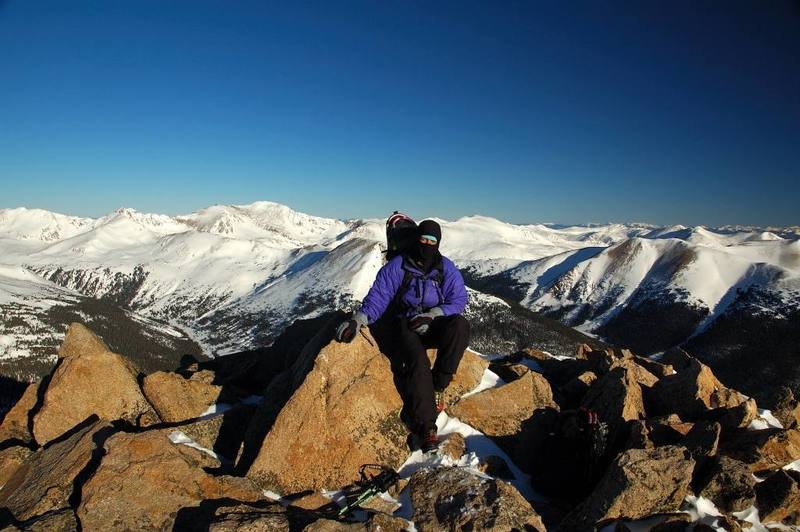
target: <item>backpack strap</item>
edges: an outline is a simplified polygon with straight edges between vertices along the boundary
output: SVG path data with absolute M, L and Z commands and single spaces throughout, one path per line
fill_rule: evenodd
M 396 307 L 402 311 L 408 310 L 409 306 L 404 302 L 403 297 L 408 290 L 412 280 L 416 277 L 433 281 L 436 288 L 439 304 L 444 302 L 442 287 L 444 280 L 444 269 L 443 262 L 440 258 L 429 273 L 421 276 L 415 274 L 405 267 L 408 257 L 404 255 L 402 268 L 404 272 L 404 276 L 392 302 Z
M 403 297 L 408 289 L 412 279 L 415 276 L 408 270 L 403 267 L 404 274 L 403 279 L 400 286 L 395 294 L 392 304 L 396 306 L 399 310 L 407 310 L 407 305 L 403 301 Z M 405 256 L 403 260 L 405 261 Z
M 433 281 L 436 288 L 439 304 L 440 306 L 444 301 L 443 287 L 444 281 L 444 269 L 443 260 L 440 259 L 434 266 L 434 267 L 428 275 L 427 277 Z

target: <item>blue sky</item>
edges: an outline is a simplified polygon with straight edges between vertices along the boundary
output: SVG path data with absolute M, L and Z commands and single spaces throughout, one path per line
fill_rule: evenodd
M 800 225 L 800 6 L 791 2 L 418 2 L 72 1 L 0 0 L 0 207 L 39 207 L 78 215 L 99 216 L 121 206 L 170 214 L 185 213 L 213 204 L 273 200 L 312 214 L 341 218 L 381 217 L 398 208 L 414 215 L 448 218 L 480 213 L 516 223 L 638 221 L 654 223 Z

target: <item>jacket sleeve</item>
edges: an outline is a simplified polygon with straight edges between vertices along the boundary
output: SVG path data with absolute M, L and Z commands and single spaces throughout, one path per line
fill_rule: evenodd
M 360 311 L 367 315 L 370 324 L 374 322 L 380 318 L 386 310 L 394 298 L 402 282 L 403 276 L 403 270 L 400 262 L 396 260 L 391 260 L 380 269 L 367 295 L 363 300 Z
M 468 300 L 468 296 L 464 282 L 461 273 L 451 261 L 446 260 L 444 271 L 444 285 L 442 291 L 444 301 L 440 306 L 445 316 L 463 313 Z

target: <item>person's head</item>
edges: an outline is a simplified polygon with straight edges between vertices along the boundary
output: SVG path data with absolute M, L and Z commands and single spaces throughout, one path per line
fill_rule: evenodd
M 418 239 L 414 251 L 415 256 L 423 265 L 426 270 L 430 268 L 439 256 L 439 248 L 441 241 L 441 228 L 438 223 L 432 220 L 424 220 L 418 226 Z

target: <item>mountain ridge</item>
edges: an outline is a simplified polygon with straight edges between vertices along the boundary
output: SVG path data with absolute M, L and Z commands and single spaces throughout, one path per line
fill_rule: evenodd
M 103 299 L 159 321 L 171 323 L 192 334 L 208 353 L 222 353 L 253 348 L 268 342 L 293 320 L 340 308 L 351 309 L 363 297 L 382 262 L 381 245 L 385 240 L 383 219 L 336 220 L 299 213 L 275 202 L 256 202 L 248 205 L 212 206 L 191 214 L 172 217 L 123 208 L 98 219 L 69 218 L 39 210 L 0 209 L 0 245 L 4 252 L 2 262 L 27 269 L 46 279 L 88 297 Z M 444 234 L 441 251 L 456 263 L 473 289 L 509 300 L 586 332 L 644 352 L 653 352 L 684 343 L 710 329 L 720 316 L 746 307 L 736 304 L 738 293 L 755 286 L 767 308 L 786 302 L 793 309 L 800 265 L 800 236 L 793 229 L 757 228 L 747 231 L 679 226 L 659 227 L 647 224 L 617 224 L 570 226 L 551 224 L 517 225 L 477 214 L 452 221 L 440 220 Z M 631 324 L 653 319 L 664 321 L 663 338 L 643 338 Z M 482 299 L 479 306 L 496 314 L 504 312 L 501 300 Z

